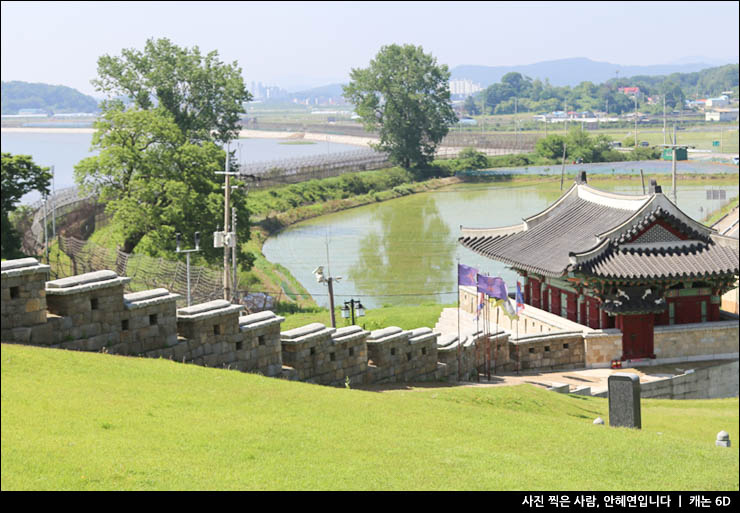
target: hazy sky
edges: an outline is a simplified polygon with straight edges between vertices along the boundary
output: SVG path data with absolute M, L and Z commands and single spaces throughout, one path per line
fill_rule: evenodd
M 347 80 L 351 67 L 365 67 L 383 45 L 410 43 L 420 45 L 451 69 L 464 63 L 493 66 L 525 64 L 577 56 L 622 65 L 643 65 L 698 61 L 714 63 L 737 62 L 739 35 L 737 2 L 304 2 L 2 2 L 1 79 L 69 85 L 89 95 L 95 92 L 89 81 L 96 76 L 96 60 L 103 54 L 119 55 L 122 48 L 142 48 L 147 38 L 167 37 L 180 46 L 197 46 L 205 53 L 216 49 L 224 62 L 238 61 L 247 82 L 257 81 L 294 90 Z

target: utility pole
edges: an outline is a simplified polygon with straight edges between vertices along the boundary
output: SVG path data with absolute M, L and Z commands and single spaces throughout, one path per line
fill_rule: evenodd
M 56 235 L 56 207 L 55 184 L 55 166 L 53 165 L 51 166 L 52 178 L 52 235 L 53 239 Z
M 225 172 L 216 172 L 216 174 L 225 174 L 224 203 L 224 228 L 223 232 L 214 232 L 214 248 L 224 247 L 224 269 L 223 273 L 224 299 L 231 301 L 232 299 L 231 277 L 230 276 L 232 272 L 229 263 L 229 248 L 236 247 L 235 232 L 229 230 L 229 217 L 231 184 L 229 179 L 233 175 L 238 175 L 238 173 L 233 173 L 229 171 L 229 146 L 228 141 L 225 146 L 226 151 L 225 164 Z
M 518 121 L 517 117 L 518 105 L 518 99 L 519 98 L 515 97 L 515 111 L 514 115 L 515 133 L 515 145 L 518 149 L 518 125 L 517 121 Z
M 326 244 L 327 266 L 327 271 L 329 275 L 327 282 L 329 294 L 331 319 L 332 327 L 336 328 L 336 322 L 335 318 L 334 305 L 333 284 L 334 278 L 331 276 L 330 269 L 329 250 L 328 239 L 327 237 Z
M 666 126 L 666 104 L 665 93 L 663 96 L 663 125 L 664 145 L 667 144 L 666 137 L 667 139 Z
M 224 228 L 225 240 L 230 230 L 229 229 L 230 190 L 229 157 L 229 145 L 227 141 L 226 147 L 225 166 L 225 196 L 224 219 Z M 231 301 L 231 295 L 229 273 L 229 253 L 228 244 L 224 244 L 224 299 Z
M 662 145 L 666 148 L 671 148 L 672 152 L 672 176 L 673 198 L 673 202 L 677 205 L 677 166 L 676 162 L 677 158 L 677 149 L 688 149 L 689 145 L 680 145 L 676 143 L 675 138 L 675 124 L 674 127 L 674 144 Z
M 563 188 L 564 180 L 565 164 L 565 160 L 567 144 L 565 142 L 564 144 L 563 155 L 562 161 L 561 180 L 560 189 L 562 192 Z
M 634 97 L 635 103 L 635 136 L 634 134 L 635 139 L 635 143 L 634 145 L 636 149 L 638 147 L 637 126 L 638 113 L 637 110 L 637 95 L 636 93 Z
M 44 193 L 43 200 L 43 216 L 44 238 L 44 244 L 45 250 L 46 260 L 47 266 L 49 263 L 49 257 L 48 236 L 47 213 L 47 200 L 48 196 Z
M 176 234 L 176 253 L 186 253 L 186 265 L 187 287 L 187 307 L 191 306 L 191 291 L 190 268 L 190 253 L 200 251 L 199 245 L 200 239 L 200 233 L 195 231 L 194 237 L 195 245 L 195 249 L 185 250 L 181 250 L 181 235 L 178 231 Z
M 327 271 L 328 277 L 324 276 L 323 266 L 319 266 L 313 271 L 318 283 L 326 283 L 328 287 L 330 306 L 331 319 L 332 327 L 336 328 L 336 322 L 334 308 L 334 303 L 333 282 L 341 280 L 341 276 L 335 278 L 330 275 L 328 240 L 326 242 L 327 262 Z
M 233 289 L 232 296 L 233 297 L 238 300 L 238 291 L 237 287 L 238 283 L 237 272 L 237 246 L 236 242 L 237 224 L 237 216 L 236 207 L 231 207 L 232 221 L 232 229 L 234 236 L 234 243 L 232 247 L 232 264 L 233 268 L 232 275 L 232 285 Z

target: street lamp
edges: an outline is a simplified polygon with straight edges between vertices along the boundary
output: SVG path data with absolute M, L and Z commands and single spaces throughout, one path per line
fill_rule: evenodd
M 360 301 L 356 301 L 352 298 L 350 301 L 346 301 L 341 311 L 342 317 L 346 319 L 351 317 L 351 324 L 354 325 L 355 321 L 355 311 L 358 317 L 362 317 L 366 314 L 363 306 Z
M 177 244 L 176 253 L 186 253 L 186 263 L 187 285 L 187 307 L 191 306 L 191 295 L 190 272 L 190 253 L 196 252 L 200 251 L 199 245 L 200 239 L 200 232 L 195 232 L 194 237 L 195 245 L 195 249 L 185 250 L 181 250 L 181 233 L 177 231 L 176 236 L 176 242 Z
M 312 272 L 315 276 L 318 283 L 326 283 L 328 287 L 330 306 L 331 319 L 332 327 L 336 327 L 335 315 L 334 308 L 334 304 L 333 283 L 341 280 L 343 278 L 341 276 L 337 277 L 327 277 L 324 275 L 323 266 L 319 266 Z

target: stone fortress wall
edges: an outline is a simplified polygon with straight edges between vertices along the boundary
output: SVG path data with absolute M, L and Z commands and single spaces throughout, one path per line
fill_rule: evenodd
M 2 262 L 1 342 L 19 343 L 56 348 L 168 359 L 212 367 L 227 368 L 326 385 L 363 384 L 441 380 L 469 379 L 483 370 L 484 357 L 478 344 L 483 336 L 450 339 L 439 345 L 439 335 L 428 328 L 409 330 L 391 327 L 369 332 L 355 325 L 337 329 L 316 323 L 283 332 L 279 329 L 284 318 L 268 311 L 244 316 L 242 306 L 219 300 L 177 309 L 176 302 L 180 296 L 162 288 L 129 293 L 123 291 L 130 279 L 108 270 L 99 271 L 47 282 L 49 267 L 32 258 Z M 502 331 L 491 339 L 504 347 L 509 336 Z
M 504 372 L 606 366 L 622 352 L 620 330 L 595 330 L 570 322 L 563 327 L 553 315 L 528 307 L 518 321 L 504 320 L 488 335 L 476 330 L 460 336 L 442 335 L 424 327 L 413 330 L 390 327 L 369 332 L 355 325 L 337 329 L 317 323 L 281 332 L 283 318 L 269 311 L 244 316 L 243 307 L 221 299 L 177 310 L 178 295 L 161 288 L 125 294 L 124 287 L 131 280 L 106 270 L 46 282 L 50 268 L 30 258 L 2 262 L 2 341 L 68 349 L 169 359 L 212 367 L 219 367 L 327 385 L 390 383 L 396 382 L 473 380 L 490 365 L 493 372 Z M 737 358 L 738 321 L 725 321 L 707 324 L 674 326 L 655 329 L 655 348 L 665 362 L 707 358 Z
M 507 330 L 511 335 L 508 342 L 512 355 L 506 370 L 528 370 L 542 368 L 586 367 L 591 368 L 608 367 L 613 360 L 619 360 L 622 354 L 622 332 L 616 328 L 594 329 L 527 304 L 516 320 L 510 319 L 503 314 L 500 307 L 492 308 L 486 305 L 483 315 L 496 320 L 496 326 Z M 739 355 L 740 322 L 730 314 L 727 319 L 712 322 L 659 326 L 654 327 L 654 350 L 656 357 L 650 364 L 674 363 L 683 361 L 737 359 Z M 475 312 L 477 301 L 477 291 L 471 287 L 460 287 L 460 303 L 463 313 L 469 316 Z M 643 364 L 649 362 L 636 362 L 631 364 Z

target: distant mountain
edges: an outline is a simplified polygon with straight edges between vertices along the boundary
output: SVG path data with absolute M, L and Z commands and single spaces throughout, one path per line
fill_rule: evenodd
M 94 112 L 98 110 L 99 101 L 74 89 L 66 86 L 37 83 L 30 83 L 18 81 L 1 82 L 1 95 L 0 102 L 2 115 L 15 114 L 24 109 L 34 109 L 49 113 L 61 113 Z
M 575 86 L 584 81 L 590 81 L 596 84 L 602 83 L 617 77 L 617 70 L 619 78 L 624 78 L 640 75 L 667 75 L 673 73 L 684 73 L 697 72 L 714 66 L 714 64 L 700 63 L 636 66 L 628 66 L 594 61 L 587 58 L 572 58 L 543 62 L 528 65 L 508 66 L 489 66 L 467 65 L 457 66 L 451 70 L 451 78 L 468 79 L 485 87 L 498 82 L 507 72 L 518 72 L 533 79 L 538 78 L 542 80 L 549 79 L 550 84 L 554 86 Z
M 291 97 L 302 99 L 314 97 L 341 97 L 343 94 L 342 84 L 337 83 L 335 84 L 331 84 L 291 93 Z

